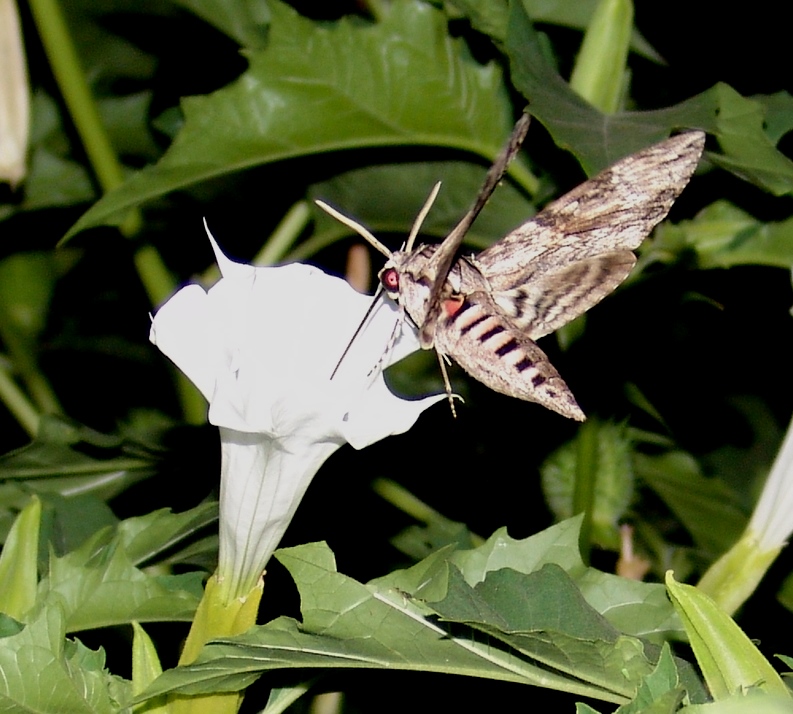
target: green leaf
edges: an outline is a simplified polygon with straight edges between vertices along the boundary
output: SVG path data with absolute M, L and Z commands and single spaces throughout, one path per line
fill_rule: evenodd
M 716 478 L 707 478 L 702 475 L 699 465 L 691 455 L 681 451 L 676 451 L 654 456 L 636 454 L 634 461 L 637 475 L 662 498 L 689 532 L 699 547 L 712 557 L 722 553 L 738 540 L 747 522 L 747 516 L 741 509 L 737 498 L 724 482 Z
M 18 634 L 0 638 L 0 670 L 4 674 L 0 679 L 0 706 L 3 710 L 60 714 L 67 712 L 78 712 L 88 714 L 115 714 L 130 700 L 131 684 L 106 672 L 103 652 L 87 650 L 81 643 L 65 641 L 64 612 L 55 602 L 43 611 Z
M 618 523 L 624 516 L 634 494 L 634 480 L 631 443 L 627 437 L 625 425 L 608 422 L 590 421 L 595 430 L 596 456 L 594 467 L 595 492 L 591 506 L 592 540 L 599 546 L 618 550 L 620 541 Z M 579 453 L 576 440 L 563 445 L 549 456 L 541 466 L 542 489 L 547 502 L 558 521 L 573 516 L 573 496 L 578 469 Z
M 643 256 L 669 263 L 686 251 L 693 251 L 696 255 L 698 265 L 703 268 L 725 268 L 737 265 L 767 265 L 789 269 L 793 262 L 793 219 L 776 222 L 761 222 L 726 200 L 719 200 L 700 211 L 694 219 L 674 224 L 663 222 L 656 230 L 653 241 L 644 244 Z
M 0 261 L 0 334 L 6 348 L 14 355 L 18 370 L 37 370 L 37 341 L 45 326 L 52 293 L 59 273 L 60 256 L 47 252 L 14 253 Z
M 673 106 L 651 111 L 603 114 L 577 95 L 547 61 L 538 37 L 519 1 L 513 0 L 506 44 L 513 83 L 530 102 L 531 112 L 549 131 L 558 145 L 572 151 L 590 176 L 613 162 L 665 137 L 674 129 L 698 128 L 716 136 L 724 153 L 720 155 L 707 154 L 712 161 L 776 195 L 793 192 L 793 162 L 776 149 L 774 143 L 779 137 L 769 137 L 764 130 L 765 105 L 763 101 L 743 97 L 726 84 L 716 84 L 710 89 Z M 776 110 L 783 102 L 775 94 L 772 104 Z
M 198 506 L 182 513 L 173 513 L 168 509 L 161 509 L 142 516 L 123 520 L 118 527 L 118 537 L 128 557 L 136 565 L 150 560 L 160 553 L 171 548 L 177 543 L 217 520 L 218 514 L 218 506 L 216 502 L 209 502 Z
M 776 657 L 786 664 L 789 669 L 793 671 L 793 657 L 788 656 L 780 654 L 777 654 Z M 788 672 L 784 674 L 790 674 Z
M 155 433 L 140 433 L 128 436 L 102 434 L 59 415 L 44 415 L 41 420 L 34 442 L 0 457 L 0 477 L 5 481 L 0 487 L 0 533 L 9 527 L 12 514 L 23 507 L 32 491 L 39 494 L 55 522 L 49 526 L 58 528 L 57 548 L 60 553 L 77 545 L 102 526 L 115 524 L 116 518 L 103 502 L 122 492 L 132 484 L 153 474 L 160 459 L 156 443 L 152 443 Z M 164 430 L 162 425 L 157 425 L 159 435 Z M 64 497 L 60 494 L 78 494 Z
M 51 558 L 49 575 L 40 583 L 39 598 L 42 607 L 49 607 L 54 602 L 61 602 L 65 608 L 68 630 L 73 631 L 141 621 L 191 621 L 202 593 L 201 573 L 170 576 L 149 576 L 134 566 L 124 547 L 126 533 L 122 529 L 114 533 L 108 528 L 96 534 L 79 548 L 61 558 Z M 159 513 L 139 519 L 151 523 L 164 518 L 163 514 Z
M 686 693 L 685 689 L 681 685 L 677 668 L 668 643 L 664 643 L 660 656 L 654 670 L 643 679 L 632 701 L 618 709 L 614 714 L 673 714 L 678 708 Z
M 37 406 L 39 412 L 58 412 L 60 408 L 57 398 L 40 370 L 38 362 L 39 353 L 38 340 L 44 329 L 56 280 L 66 256 L 42 252 L 14 253 L 0 262 L 0 338 L 9 352 L 15 370 L 24 381 L 28 393 Z
M 148 129 L 148 118 L 151 111 L 152 93 L 147 91 L 117 96 L 107 97 L 98 102 L 98 107 L 102 121 L 111 139 L 115 151 L 122 156 L 134 156 L 140 159 L 154 160 L 160 154 L 160 149 L 154 141 Z
M 550 668 L 562 670 L 593 683 L 630 694 L 638 692 L 631 705 L 625 705 L 617 711 L 636 712 L 646 704 L 663 702 L 666 711 L 671 703 L 678 703 L 686 693 L 676 662 L 666 643 L 659 653 L 636 639 L 622 636 L 585 602 L 567 575 L 558 566 L 547 564 L 530 575 L 523 575 L 507 568 L 489 573 L 485 580 L 471 588 L 452 571 L 447 596 L 442 600 L 429 606 L 445 619 L 468 624 L 542 662 Z M 702 696 L 701 688 L 681 661 L 686 680 L 692 684 L 691 695 L 696 701 Z
M 71 205 L 92 200 L 96 194 L 89 175 L 84 166 L 69 157 L 70 144 L 63 127 L 60 111 L 54 99 L 41 90 L 34 92 L 31 103 L 31 121 L 29 171 L 25 181 L 23 201 L 18 204 L 12 203 L 0 205 L 0 220 L 21 211 L 34 210 L 46 207 Z
M 765 132 L 765 108 L 762 102 L 744 98 L 727 85 L 719 84 L 714 87 L 718 108 L 716 131 L 723 154 L 708 157 L 717 165 L 727 169 L 739 176 L 753 182 L 775 195 L 789 194 L 793 183 L 793 162 L 776 149 L 771 139 Z
M 576 702 L 576 714 L 601 714 L 600 712 L 587 704 L 579 702 Z
M 586 29 L 598 4 L 598 0 L 579 0 L 572 2 L 565 0 L 522 0 L 526 13 L 536 22 L 562 26 L 580 30 Z M 468 18 L 474 28 L 501 43 L 505 40 L 509 21 L 509 2 L 505 0 L 446 0 L 445 6 L 449 5 Z M 634 29 L 631 36 L 631 49 L 638 54 L 652 61 L 662 63 L 663 59 L 640 33 Z
M 0 474 L 3 478 L 31 480 L 50 477 L 60 474 L 64 476 L 77 476 L 101 473 L 106 476 L 108 471 L 131 471 L 151 468 L 153 459 L 140 456 L 143 445 L 132 443 L 117 435 L 104 434 L 61 416 L 44 416 L 37 437 L 31 444 L 0 457 Z M 100 454 L 100 457 L 88 457 L 85 452 Z
M 0 612 L 21 620 L 34 603 L 38 578 L 37 558 L 41 517 L 41 502 L 37 497 L 33 496 L 14 522 L 0 554 Z
M 44 506 L 39 553 L 40 571 L 47 572 L 50 555 L 62 555 L 79 546 L 98 531 L 107 527 L 115 527 L 118 523 L 118 519 L 106 502 L 92 493 L 63 496 L 59 493 L 42 490 L 39 495 Z M 42 482 L 36 482 L 37 487 Z
M 390 539 L 390 543 L 399 550 L 414 560 L 419 560 L 429 556 L 433 552 L 449 545 L 459 548 L 470 548 L 475 544 L 476 538 L 464 524 L 442 519 L 434 519 L 424 526 L 412 525 Z
M 509 568 L 522 573 L 531 573 L 548 563 L 558 564 L 572 577 L 587 602 L 619 631 L 631 635 L 660 640 L 680 632 L 678 623 L 661 586 L 626 579 L 585 566 L 579 554 L 578 543 L 581 517 L 579 516 L 558 524 L 524 540 L 514 540 L 502 529 L 493 534 L 483 546 L 473 550 L 455 552 L 449 558 L 462 572 L 467 582 L 472 585 L 483 580 L 490 571 Z M 422 597 L 431 597 L 422 591 Z M 399 586 L 409 591 L 409 586 Z
M 539 571 L 526 575 L 506 568 L 490 572 L 483 581 L 471 588 L 455 568 L 450 571 L 446 597 L 438 602 L 429 603 L 429 607 L 446 621 L 466 624 L 496 640 L 500 641 L 551 669 L 629 698 L 641 679 L 651 671 L 652 665 L 646 658 L 643 644 L 636 638 L 623 637 L 600 615 L 588 605 L 568 575 L 558 565 L 546 564 Z
M 306 681 L 290 687 L 274 687 L 270 692 L 266 706 L 260 714 L 280 714 L 288 709 L 290 705 L 306 694 L 320 678 L 316 677 Z
M 243 0 L 242 2 L 235 0 L 219 2 L 215 0 L 174 0 L 177 4 L 191 11 L 248 49 L 258 49 L 265 45 L 270 14 L 266 3 L 253 0 Z
M 25 182 L 23 199 L 20 203 L 0 205 L 0 220 L 21 211 L 33 211 L 44 208 L 68 206 L 91 201 L 97 196 L 88 169 L 72 157 L 70 137 L 63 125 L 63 119 L 55 100 L 40 89 L 35 92 L 32 100 L 29 172 Z M 138 159 L 152 160 L 160 153 L 148 129 L 147 117 L 150 110 L 151 92 L 139 92 L 133 94 L 103 97 L 97 101 L 97 108 L 117 152 L 124 156 L 134 156 Z M 123 53 L 125 60 L 118 60 L 114 67 L 123 66 L 127 70 L 135 64 L 130 62 L 129 45 Z M 101 59 L 107 67 L 113 66 L 113 54 L 104 54 Z M 153 62 L 151 68 L 141 67 L 138 73 L 144 75 L 153 70 Z M 90 60 L 86 53 L 80 58 L 84 61 Z M 94 46 L 86 44 L 83 49 Z
M 548 62 L 539 39 L 520 2 L 513 0 L 505 49 L 510 60 L 512 82 L 530 102 L 531 113 L 546 127 L 560 147 L 572 150 L 589 176 L 617 160 L 667 136 L 671 128 L 686 124 L 670 124 L 668 118 L 659 111 L 649 112 L 621 112 L 609 115 L 601 113 L 576 94 Z M 711 101 L 705 99 L 693 102 L 688 114 L 693 123 L 688 125 L 704 127 L 715 111 Z
M 450 548 L 435 553 L 409 569 L 395 572 L 364 585 L 336 572 L 333 554 L 321 543 L 278 551 L 277 556 L 293 574 L 301 596 L 302 624 L 283 617 L 239 636 L 207 644 L 195 664 L 166 672 L 146 694 L 152 696 L 173 690 L 192 695 L 235 690 L 248 685 L 257 673 L 284 668 L 394 668 L 464 674 L 549 687 L 614 702 L 624 701 L 629 695 L 627 682 L 650 672 L 659 651 L 635 635 L 670 633 L 676 624 L 663 587 L 630 581 L 584 567 L 577 550 L 579 518 L 559 525 L 523 541 L 513 541 L 502 530 L 476 550 L 451 552 Z M 559 597 L 560 580 L 564 582 L 566 611 L 576 603 L 569 616 L 554 618 L 559 629 L 546 636 L 509 637 L 491 632 L 482 640 L 483 628 L 448 627 L 434 618 L 436 603 L 458 592 L 460 598 L 486 580 L 493 620 L 526 628 L 561 611 L 542 604 Z M 532 575 L 543 596 L 536 599 L 516 595 Z M 695 678 L 687 668 L 681 675 L 695 700 L 703 700 Z M 582 682 L 578 664 L 595 683 Z M 534 573 L 551 562 L 550 576 Z M 580 662 L 575 656 L 580 647 L 590 648 Z M 614 626 L 628 626 L 629 635 L 620 634 Z M 601 639 L 581 643 L 582 634 Z
M 770 140 L 775 144 L 790 131 L 793 129 L 793 97 L 786 92 L 779 92 L 769 95 L 758 95 L 752 98 L 761 103 L 765 111 L 765 131 Z
M 132 688 L 134 694 L 139 694 L 162 673 L 160 660 L 153 642 L 146 632 L 137 622 L 133 622 L 132 667 Z M 149 702 L 145 709 L 146 714 L 169 714 L 169 709 L 164 699 L 159 702 Z
M 365 226 L 376 235 L 395 233 L 403 237 L 407 234 L 434 184 L 441 180 L 441 190 L 422 226 L 422 235 L 444 238 L 466 212 L 477 195 L 487 170 L 471 163 L 450 161 L 379 165 L 348 171 L 329 181 L 314 185 L 309 190 L 310 200 L 322 199 Z M 509 182 L 504 182 L 493 195 L 465 237 L 466 244 L 478 248 L 487 247 L 533 216 L 536 210 L 533 204 Z M 314 207 L 315 229 L 310 239 L 301 245 L 290 255 L 291 259 L 303 258 L 349 234 L 350 230 L 323 211 Z
M 338 573 L 331 553 L 323 543 L 279 550 L 275 556 L 285 564 L 295 579 L 301 594 L 303 623 L 282 617 L 235 638 L 220 640 L 206 646 L 196 663 L 165 672 L 145 694 L 152 696 L 174 690 L 190 695 L 237 690 L 248 685 L 259 674 L 268 670 L 297 667 L 326 668 L 384 668 L 464 674 L 549 687 L 615 702 L 622 700 L 622 696 L 539 667 L 516 653 L 479 639 L 472 630 L 453 634 L 422 616 L 423 607 L 412 602 L 407 594 L 383 582 L 364 585 Z
M 789 698 L 770 695 L 754 690 L 744 693 L 740 693 L 713 702 L 686 707 L 682 710 L 683 714 L 789 714 L 791 707 Z
M 709 597 L 693 586 L 677 583 L 669 570 L 666 577 L 666 584 L 671 599 L 683 622 L 694 654 L 713 698 L 718 700 L 753 689 L 759 689 L 769 694 L 791 698 L 790 691 L 768 661 L 735 622 L 714 603 Z
M 346 18 L 330 26 L 309 22 L 283 3 L 271 1 L 272 24 L 267 48 L 250 55 L 250 69 L 234 83 L 209 96 L 184 99 L 182 105 L 186 120 L 183 129 L 159 163 L 136 174 L 122 186 L 104 197 L 72 227 L 69 236 L 90 226 L 120 222 L 129 207 L 198 182 L 265 163 L 322 152 L 375 146 L 438 145 L 475 153 L 490 160 L 499 152 L 513 122 L 512 110 L 502 77 L 495 63 L 483 67 L 472 60 L 464 45 L 448 36 L 443 14 L 416 0 L 401 0 L 388 6 L 381 22 L 372 26 Z M 526 187 L 535 181 L 520 163 L 515 162 L 511 173 Z M 410 92 L 397 91 L 393 83 L 411 76 Z

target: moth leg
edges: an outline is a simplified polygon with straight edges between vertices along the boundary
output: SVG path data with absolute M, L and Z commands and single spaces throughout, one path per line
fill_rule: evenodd
M 447 362 L 451 364 L 449 357 L 436 348 L 436 353 L 439 362 L 440 368 L 442 374 L 446 392 L 453 418 L 457 417 L 454 401 L 455 397 L 460 398 L 459 395 L 455 395 L 452 390 L 446 367 Z

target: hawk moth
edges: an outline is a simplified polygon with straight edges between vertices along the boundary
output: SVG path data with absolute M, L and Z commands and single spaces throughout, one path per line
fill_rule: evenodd
M 693 174 L 704 148 L 705 134 L 700 131 L 682 133 L 627 156 L 559 198 L 490 247 L 475 255 L 457 257 L 464 236 L 518 151 L 528 129 L 529 117 L 521 116 L 508 143 L 491 168 L 473 206 L 441 244 L 413 246 L 420 226 L 440 188 L 438 184 L 420 213 L 403 248 L 392 253 L 367 230 L 325 204 L 318 205 L 358 232 L 389 259 L 378 275 L 383 291 L 398 303 L 418 329 L 422 348 L 436 348 L 449 395 L 451 391 L 442 359 L 449 355 L 470 375 L 496 391 L 544 406 L 580 422 L 586 418 L 561 376 L 535 341 L 568 323 L 607 296 L 628 276 L 636 261 L 633 251 L 665 216 Z

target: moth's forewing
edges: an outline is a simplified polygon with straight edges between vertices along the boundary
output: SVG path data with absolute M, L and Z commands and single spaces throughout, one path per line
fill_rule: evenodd
M 690 132 L 673 137 L 625 158 L 545 207 L 541 212 L 476 257 L 475 262 L 489 283 L 495 304 L 508 306 L 507 315 L 521 311 L 508 307 L 515 297 L 526 305 L 525 316 L 516 322 L 535 339 L 562 326 L 594 305 L 618 286 L 630 271 L 631 253 L 666 215 L 694 172 L 704 147 L 705 134 L 701 132 Z M 532 315 L 542 315 L 548 311 L 530 302 L 554 304 L 554 318 L 532 323 Z M 566 311 L 558 311 L 565 304 Z
M 492 177 L 501 175 L 523 136 L 516 130 L 511 143 L 488 174 L 487 192 L 440 246 L 421 246 L 414 251 L 393 253 L 389 263 L 397 272 L 399 301 L 419 329 L 421 345 L 451 356 L 472 376 L 498 392 L 543 405 L 577 421 L 585 418 L 564 381 L 533 340 L 558 328 L 589 309 L 617 287 L 627 277 L 636 260 L 632 252 L 667 213 L 693 173 L 703 150 L 705 136 L 701 131 L 679 135 L 623 159 L 546 207 L 542 212 L 472 259 L 455 260 L 464 230 L 492 190 Z

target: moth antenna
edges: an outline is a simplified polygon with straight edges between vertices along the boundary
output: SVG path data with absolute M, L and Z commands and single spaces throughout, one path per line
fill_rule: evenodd
M 392 255 L 391 251 L 363 226 L 355 221 L 336 210 L 326 203 L 320 200 L 315 200 L 316 205 L 340 222 L 348 227 L 357 233 L 373 246 L 377 250 L 390 259 Z
M 364 316 L 347 344 L 343 352 L 335 366 L 330 376 L 330 380 L 333 379 L 355 340 L 360 333 L 371 314 L 383 290 L 382 286 L 376 292 Z
M 423 223 L 437 196 L 441 186 L 440 180 L 434 186 L 429 196 L 416 218 L 414 222 L 405 246 L 403 250 L 408 252 L 412 250 L 413 245 Z

